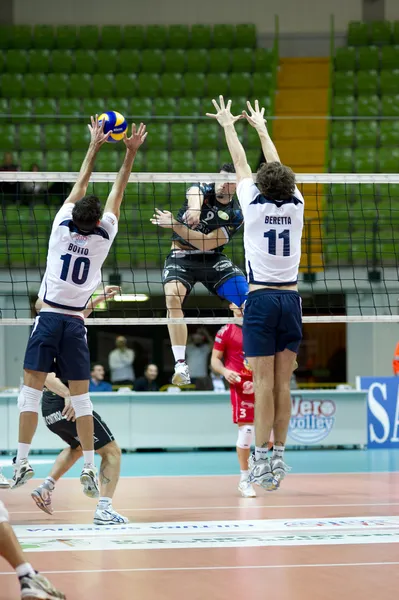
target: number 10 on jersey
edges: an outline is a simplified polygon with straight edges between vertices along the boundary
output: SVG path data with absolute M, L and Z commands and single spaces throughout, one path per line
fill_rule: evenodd
M 87 280 L 90 266 L 90 258 L 80 256 L 75 259 L 72 270 L 71 276 L 72 282 L 78 285 L 84 284 Z M 60 258 L 63 262 L 63 266 L 61 272 L 60 277 L 63 281 L 67 281 L 68 276 L 73 256 L 70 254 L 63 254 Z

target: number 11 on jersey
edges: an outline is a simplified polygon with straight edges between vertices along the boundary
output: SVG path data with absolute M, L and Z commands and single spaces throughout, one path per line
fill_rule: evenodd
M 276 255 L 277 247 L 277 233 L 275 229 L 272 229 L 264 233 L 264 237 L 268 239 L 268 252 L 272 255 Z M 278 238 L 283 240 L 283 256 L 286 257 L 290 256 L 290 231 L 287 229 L 281 232 L 278 236 Z

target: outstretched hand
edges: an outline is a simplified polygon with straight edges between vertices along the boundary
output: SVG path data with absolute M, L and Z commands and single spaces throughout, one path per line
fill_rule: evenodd
M 265 108 L 259 109 L 259 101 L 255 99 L 255 110 L 249 101 L 247 101 L 247 106 L 250 112 L 250 116 L 245 110 L 241 113 L 247 120 L 250 124 L 253 127 L 259 131 L 260 130 L 266 129 L 266 120 L 264 117 Z
M 121 289 L 120 286 L 116 286 L 110 285 L 109 286 L 105 286 L 104 293 L 104 300 L 110 300 L 116 296 L 116 295 L 121 293 Z
M 104 132 L 104 127 L 105 121 L 98 122 L 98 116 L 96 113 L 95 118 L 91 115 L 91 124 L 88 124 L 88 128 L 90 132 L 91 138 L 91 144 L 98 150 L 108 139 L 111 133 L 111 131 L 106 134 Z
M 152 224 L 157 225 L 164 228 L 172 228 L 176 222 L 174 218 L 172 213 L 168 211 L 162 211 L 156 208 L 155 209 L 155 213 L 150 220 Z
M 206 113 L 206 116 L 213 118 L 215 118 L 222 127 L 227 127 L 234 124 L 237 121 L 243 118 L 242 114 L 235 116 L 231 114 L 231 108 L 232 102 L 230 99 L 225 107 L 225 102 L 223 97 L 221 94 L 219 97 L 219 106 L 215 99 L 211 100 L 216 110 L 216 114 Z
M 136 151 L 144 142 L 148 134 L 146 131 L 146 126 L 142 122 L 136 131 L 136 126 L 133 122 L 132 127 L 132 133 L 129 138 L 126 134 L 123 140 L 125 145 L 128 150 Z

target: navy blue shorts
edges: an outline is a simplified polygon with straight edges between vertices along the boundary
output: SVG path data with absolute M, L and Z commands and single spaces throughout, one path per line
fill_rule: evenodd
M 36 319 L 26 351 L 24 363 L 24 369 L 49 373 L 54 371 L 54 360 L 56 360 L 59 369 L 65 379 L 70 380 L 90 380 L 90 355 L 87 343 L 86 330 L 83 320 L 78 317 L 42 311 Z
M 287 349 L 297 353 L 302 339 L 302 312 L 301 299 L 297 291 L 285 290 L 266 289 L 250 292 L 244 308 L 243 335 L 245 357 L 272 356 Z

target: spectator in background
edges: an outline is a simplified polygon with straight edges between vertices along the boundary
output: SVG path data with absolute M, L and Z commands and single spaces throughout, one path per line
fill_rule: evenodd
M 3 171 L 11 171 L 11 172 L 20 170 L 19 169 L 19 165 L 14 162 L 12 153 L 10 152 L 5 152 L 3 156 L 3 161 L 0 166 L 0 170 Z
M 209 356 L 213 345 L 213 341 L 208 331 L 204 328 L 199 328 L 190 338 L 189 342 L 186 349 L 186 360 L 191 377 L 191 381 L 197 388 L 199 387 L 203 389 L 209 388 L 209 378 L 208 374 Z
M 17 201 L 18 183 L 6 183 L 2 182 L 4 183 L 0 183 L 0 192 L 6 196 L 4 199 L 5 200 L 10 203 Z M 0 171 L 15 172 L 19 170 L 19 165 L 14 162 L 13 156 L 11 152 L 5 152 L 3 156 L 3 161 L 0 166 Z
M 111 380 L 114 385 L 132 385 L 134 381 L 135 377 L 133 366 L 135 355 L 133 350 L 127 347 L 127 339 L 123 336 L 118 336 L 115 343 L 116 348 L 109 353 L 109 367 L 111 371 Z
M 28 195 L 36 196 L 45 192 L 47 186 L 46 182 L 25 181 L 21 183 L 22 202 L 25 204 L 30 204 L 31 198 L 25 199 L 24 196 L 25 194 Z M 31 165 L 30 171 L 36 173 L 40 171 L 40 166 L 36 163 Z
M 144 376 L 137 379 L 134 384 L 134 391 L 139 392 L 155 392 L 159 391 L 159 386 L 156 381 L 158 374 L 158 369 L 157 365 L 153 364 L 148 364 L 145 369 Z
M 93 363 L 91 370 L 91 376 L 89 386 L 89 392 L 112 392 L 112 385 L 104 380 L 105 372 L 104 368 L 101 364 Z

